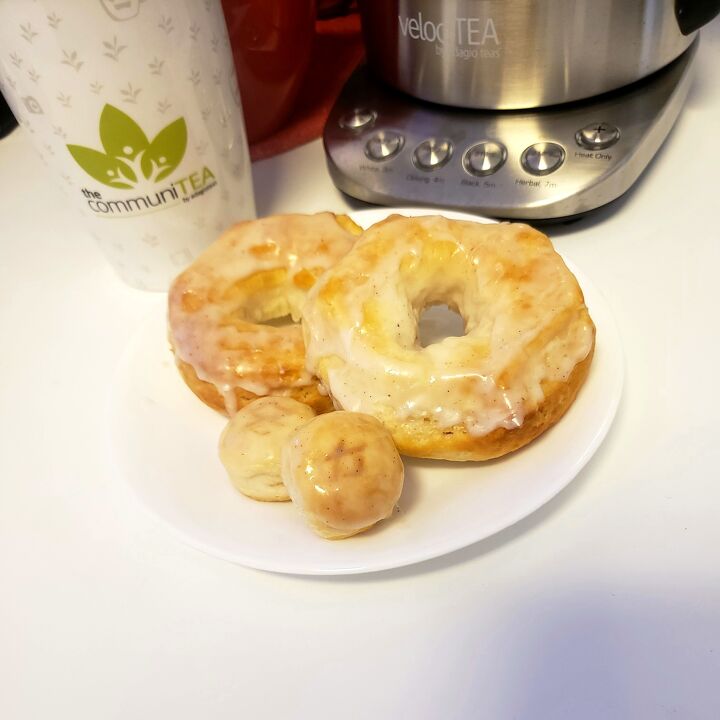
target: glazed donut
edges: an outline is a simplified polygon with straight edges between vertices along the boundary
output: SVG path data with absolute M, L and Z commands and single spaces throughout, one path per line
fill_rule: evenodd
M 404 475 L 403 464 L 389 432 L 376 418 L 367 415 L 349 412 L 337 412 L 318 416 L 304 425 L 286 441 L 281 453 L 281 475 L 292 500 L 314 532 L 327 539 L 342 539 L 364 531 L 391 515 L 402 491 Z
M 332 408 L 330 401 L 319 392 L 316 379 L 305 368 L 303 337 L 298 322 L 307 291 L 324 271 L 349 251 L 361 229 L 347 217 L 325 212 L 312 215 L 279 215 L 241 223 L 230 228 L 174 280 L 169 293 L 169 339 L 182 377 L 195 394 L 211 407 L 230 415 L 259 396 L 285 395 L 312 406 L 318 413 Z M 284 326 L 262 324 L 289 315 L 296 323 Z
M 579 285 L 545 235 L 523 224 L 483 224 L 431 216 L 412 218 L 394 215 L 368 229 L 351 251 L 321 278 L 309 294 L 302 316 L 308 368 L 319 376 L 338 407 L 373 415 L 388 427 L 400 451 L 408 455 L 451 460 L 482 460 L 498 457 L 524 446 L 562 417 L 589 373 L 596 333 Z M 442 303 L 461 314 L 466 333 L 421 348 L 418 338 L 418 318 L 424 307 Z

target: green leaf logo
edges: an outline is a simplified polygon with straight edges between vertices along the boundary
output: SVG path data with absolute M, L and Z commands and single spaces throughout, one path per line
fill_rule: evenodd
M 148 177 L 157 172 L 155 180 L 160 181 L 169 175 L 180 163 L 184 155 L 187 143 L 187 131 L 185 122 L 183 118 L 179 118 L 162 129 L 149 145 L 141 160 L 141 166 L 143 174 Z
M 79 145 L 67 144 L 69 152 L 86 173 L 99 182 L 114 188 L 132 189 L 143 179 L 153 182 L 160 182 L 176 169 L 184 157 L 187 145 L 187 130 L 184 118 L 180 117 L 165 127 L 150 142 L 142 129 L 130 116 L 110 104 L 106 104 L 100 116 L 99 133 L 104 152 Z

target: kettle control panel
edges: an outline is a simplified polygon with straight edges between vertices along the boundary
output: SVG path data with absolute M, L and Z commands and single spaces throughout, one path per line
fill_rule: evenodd
M 376 80 L 364 65 L 357 69 L 346 84 L 329 116 L 324 133 L 327 162 L 333 181 L 345 193 L 368 202 L 390 205 L 422 205 L 455 208 L 501 218 L 542 220 L 569 217 L 599 207 L 619 197 L 635 182 L 665 139 L 681 108 L 689 86 L 689 72 L 696 50 L 696 42 L 683 56 L 659 72 L 620 91 L 580 102 L 526 111 L 490 111 L 458 109 L 424 102 L 399 92 Z

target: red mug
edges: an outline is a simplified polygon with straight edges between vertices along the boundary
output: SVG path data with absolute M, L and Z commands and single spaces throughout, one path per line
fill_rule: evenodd
M 293 107 L 309 64 L 315 30 L 315 0 L 222 0 L 239 84 L 248 139 L 251 143 L 266 137 L 279 128 L 287 118 Z

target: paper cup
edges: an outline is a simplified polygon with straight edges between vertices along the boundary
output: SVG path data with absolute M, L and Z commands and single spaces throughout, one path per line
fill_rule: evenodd
M 0 0 L 0 86 L 20 124 L 29 132 L 48 169 L 86 219 L 88 228 L 121 278 L 134 287 L 165 291 L 173 277 L 234 221 L 255 217 L 251 173 L 240 98 L 220 0 L 33 0 Z

